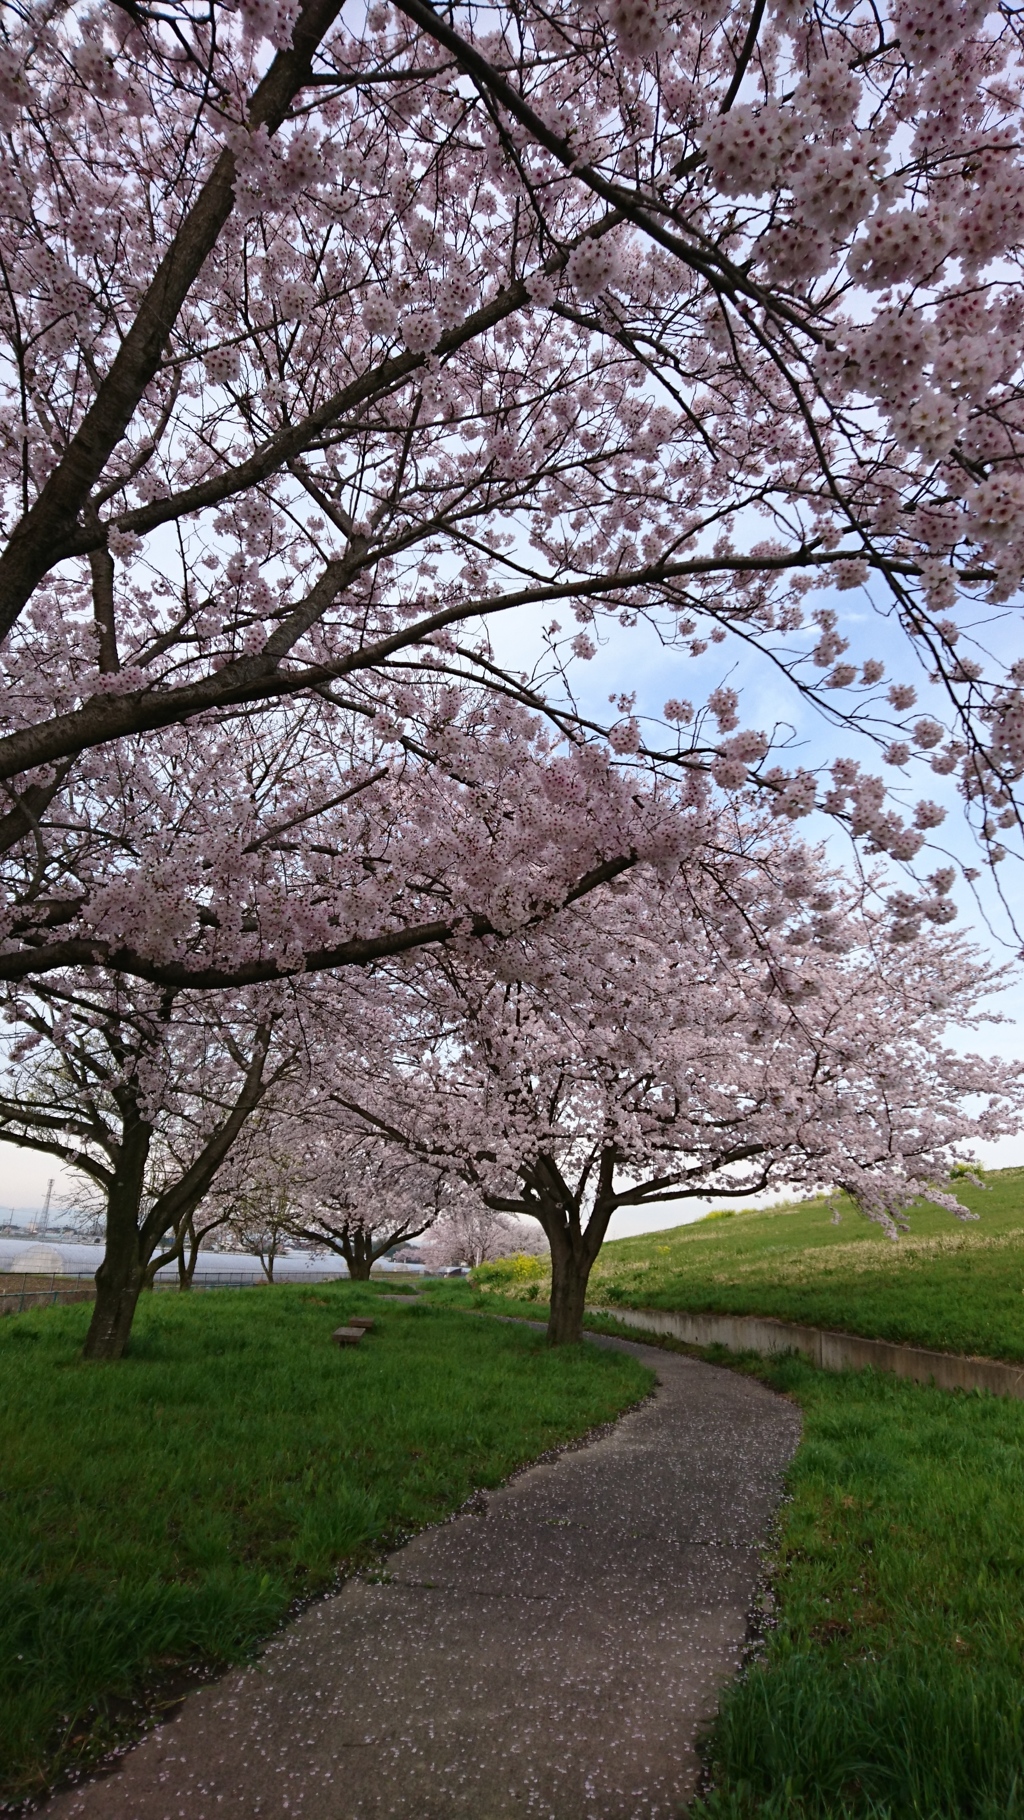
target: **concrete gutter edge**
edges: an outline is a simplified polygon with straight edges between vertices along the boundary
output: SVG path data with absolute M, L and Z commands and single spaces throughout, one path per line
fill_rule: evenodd
M 720 1345 L 734 1351 L 753 1351 L 769 1355 L 797 1351 L 821 1369 L 836 1371 L 871 1368 L 946 1390 L 988 1391 L 992 1394 L 1024 1399 L 1024 1366 L 990 1359 L 952 1354 L 796 1324 L 768 1317 L 600 1307 L 587 1312 L 604 1315 L 642 1332 L 661 1333 L 696 1346 Z

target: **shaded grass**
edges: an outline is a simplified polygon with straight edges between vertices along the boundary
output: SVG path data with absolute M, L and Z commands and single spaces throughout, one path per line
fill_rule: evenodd
M 821 1201 L 745 1213 L 605 1244 L 592 1276 L 590 1301 L 615 1305 L 766 1315 L 944 1350 L 1015 1360 L 1024 1359 L 1024 1169 L 990 1172 L 985 1190 L 964 1183 L 961 1197 L 981 1218 L 962 1226 L 942 1210 L 922 1204 L 910 1213 L 912 1232 L 893 1243 L 847 1204 L 840 1225 L 831 1224 L 833 1204 Z
M 496 1485 L 523 1461 L 612 1417 L 647 1392 L 651 1378 L 633 1359 L 587 1346 L 553 1355 L 532 1330 L 465 1319 L 439 1308 L 379 1304 L 373 1286 L 329 1285 L 145 1297 L 128 1357 L 118 1365 L 85 1364 L 77 1357 L 91 1311 L 86 1307 L 55 1308 L 9 1317 L 0 1327 L 0 1791 L 8 1799 L 45 1792 L 58 1777 L 87 1766 L 136 1729 L 189 1671 L 210 1672 L 247 1656 L 300 1599 L 314 1595 L 408 1534 L 456 1509 L 477 1486 Z M 373 1309 L 379 1324 L 357 1350 L 338 1351 L 328 1337 L 348 1314 Z

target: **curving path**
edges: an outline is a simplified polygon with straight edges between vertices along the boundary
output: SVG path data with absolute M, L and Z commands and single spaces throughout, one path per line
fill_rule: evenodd
M 392 1557 L 386 1583 L 350 1582 L 340 1594 L 312 1607 L 268 1645 L 258 1663 L 188 1697 L 177 1719 L 152 1733 L 113 1774 L 55 1798 L 48 1820 L 550 1820 L 668 1820 L 683 1813 L 697 1782 L 696 1736 L 713 1714 L 719 1689 L 740 1661 L 759 1567 L 759 1545 L 780 1495 L 781 1475 L 800 1438 L 797 1409 L 750 1379 L 675 1354 L 607 1340 L 641 1357 L 659 1372 L 656 1396 L 591 1445 L 530 1468 L 450 1523 L 425 1532 Z

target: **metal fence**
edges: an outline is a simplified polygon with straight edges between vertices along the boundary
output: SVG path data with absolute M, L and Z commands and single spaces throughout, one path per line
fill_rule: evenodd
M 197 1271 L 192 1281 L 192 1289 L 239 1288 L 267 1285 L 266 1275 L 259 1272 L 202 1272 Z M 335 1272 L 290 1274 L 275 1271 L 274 1285 L 305 1283 L 312 1285 L 348 1279 L 341 1273 Z M 157 1275 L 153 1288 L 160 1290 L 176 1290 L 180 1287 L 177 1275 L 169 1270 L 166 1274 Z
M 6 1273 L 0 1275 L 0 1317 L 38 1307 L 92 1300 L 95 1294 L 92 1271 L 69 1271 L 53 1276 Z M 252 1288 L 267 1284 L 265 1275 L 258 1272 L 201 1272 L 197 1271 L 192 1284 L 193 1290 Z M 348 1281 L 347 1275 L 336 1271 L 289 1273 L 285 1271 L 275 1274 L 274 1285 L 305 1284 L 311 1287 L 335 1281 Z M 179 1290 L 177 1271 L 169 1270 L 157 1276 L 153 1287 L 159 1291 Z M 405 1281 L 405 1275 L 389 1271 L 387 1279 L 374 1280 Z M 409 1273 L 408 1281 L 422 1281 L 420 1274 Z
M 27 1309 L 62 1303 L 80 1302 L 93 1299 L 95 1292 L 93 1286 L 86 1287 L 74 1276 L 53 1277 L 49 1279 L 27 1276 L 13 1288 L 10 1275 L 2 1279 L 4 1287 L 0 1288 L 0 1316 L 21 1312 Z

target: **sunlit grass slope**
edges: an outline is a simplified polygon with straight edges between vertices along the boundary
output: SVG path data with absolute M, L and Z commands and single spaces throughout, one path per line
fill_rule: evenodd
M 294 1287 L 144 1298 L 128 1358 L 116 1365 L 83 1364 L 78 1355 L 91 1310 L 57 1307 L 0 1321 L 0 1799 L 44 1791 L 63 1770 L 90 1762 L 137 1726 L 176 1675 L 237 1661 L 282 1620 L 294 1600 L 316 1592 L 393 1541 L 457 1508 L 477 1486 L 499 1483 L 517 1464 L 612 1417 L 647 1391 L 652 1375 L 628 1356 L 585 1346 L 556 1356 L 534 1331 L 416 1305 L 406 1308 L 379 1302 L 372 1288 L 342 1285 L 310 1289 Z M 355 1350 L 338 1351 L 329 1337 L 347 1314 L 373 1309 L 379 1325 Z
M 841 1205 L 841 1224 L 832 1224 L 834 1203 L 821 1200 L 760 1211 L 737 1211 L 727 1217 L 606 1244 L 591 1279 L 591 1304 L 762 1314 L 946 1350 L 1024 1360 L 1024 1169 L 990 1172 L 984 1189 L 961 1183 L 961 1199 L 980 1217 L 965 1226 L 938 1208 L 922 1204 L 910 1213 L 911 1232 L 893 1243 L 848 1204 Z

